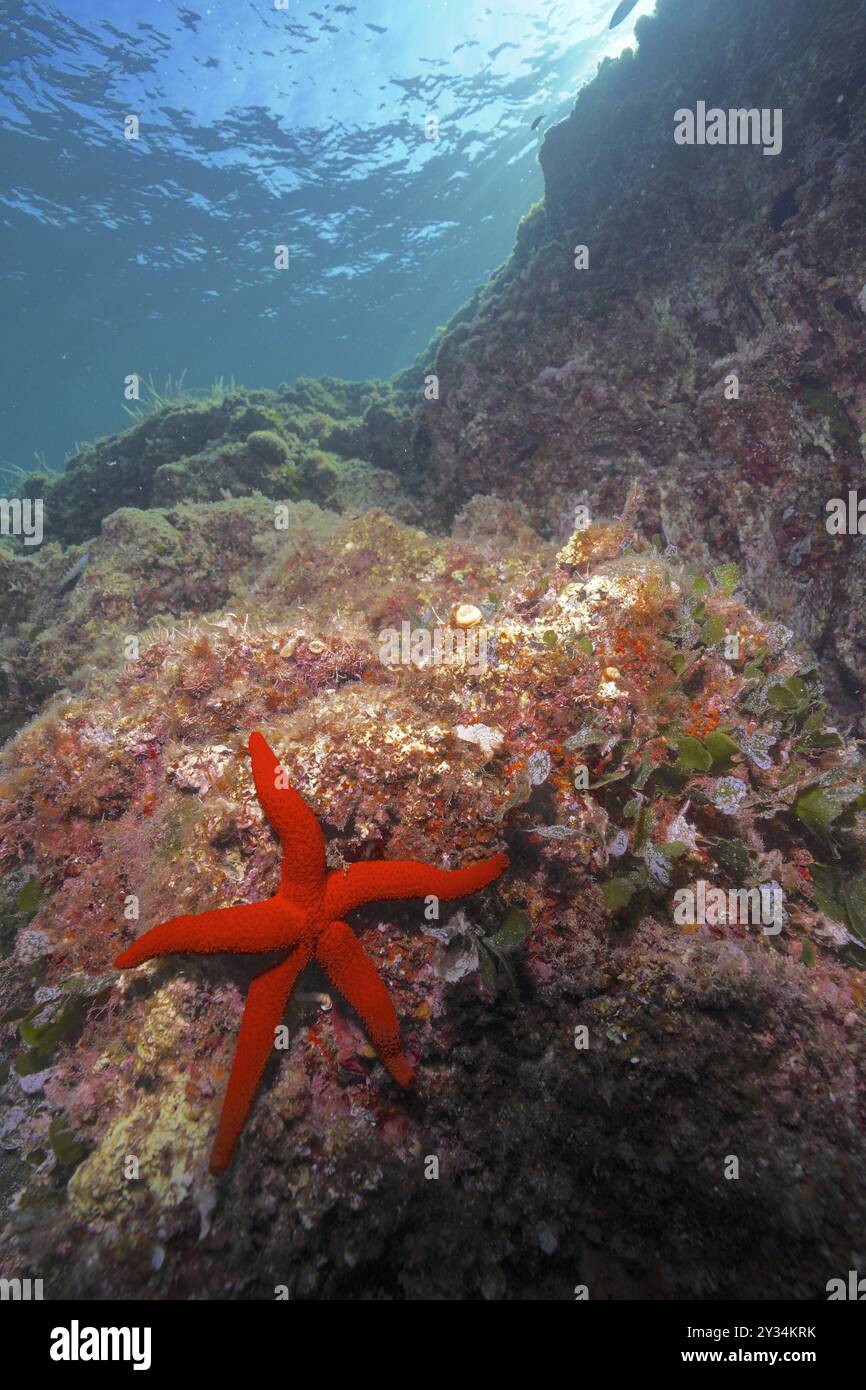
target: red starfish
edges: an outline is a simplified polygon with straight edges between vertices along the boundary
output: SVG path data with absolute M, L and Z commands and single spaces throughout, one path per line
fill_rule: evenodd
M 397 1016 L 386 987 L 343 916 L 355 908 L 371 901 L 434 895 L 441 899 L 455 899 L 479 890 L 499 876 L 509 863 L 504 853 L 453 871 L 412 860 L 366 861 L 326 874 L 324 837 L 316 817 L 294 789 L 262 734 L 253 732 L 248 740 L 257 797 L 281 842 L 284 857 L 280 887 L 272 898 L 259 902 L 175 917 L 149 930 L 115 960 L 118 968 L 130 968 L 154 956 L 187 952 L 198 953 L 287 951 L 282 960 L 253 979 L 248 991 L 235 1056 L 209 1165 L 213 1171 L 225 1170 L 251 1108 L 273 1045 L 275 1033 L 299 974 L 315 958 L 334 985 L 362 1019 L 389 1073 L 404 1087 L 412 1081 L 412 1070 L 402 1051 Z

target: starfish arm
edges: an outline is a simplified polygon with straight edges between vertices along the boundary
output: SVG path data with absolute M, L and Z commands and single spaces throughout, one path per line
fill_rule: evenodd
M 302 901 L 318 896 L 324 881 L 325 869 L 325 842 L 318 820 L 296 790 L 288 784 L 287 775 L 261 733 L 252 732 L 249 739 L 253 776 L 258 799 L 280 840 L 284 855 L 281 888 L 286 895 Z
M 182 953 L 207 954 L 221 952 L 261 952 L 289 947 L 297 942 L 303 923 L 303 914 L 277 895 L 265 901 L 212 910 L 198 914 L 177 916 L 150 929 L 115 959 L 115 966 L 122 969 L 131 968 L 155 956 Z
M 228 1166 L 239 1135 L 248 1117 L 265 1068 L 274 1048 L 275 1030 L 281 1020 L 297 978 L 310 959 L 311 946 L 303 942 L 284 960 L 260 974 L 252 981 L 247 996 L 231 1071 L 209 1164 L 211 1171 L 220 1173 Z
M 506 854 L 497 854 L 491 858 L 473 863 L 456 870 L 447 870 L 419 861 L 406 860 L 357 862 L 349 866 L 348 871 L 338 870 L 328 875 L 325 897 L 325 915 L 331 918 L 340 918 L 362 904 L 379 900 L 433 896 L 446 900 L 457 898 L 476 892 L 497 878 L 509 864 Z
M 402 1051 L 398 1018 L 388 991 L 348 924 L 342 921 L 332 921 L 318 938 L 315 956 L 336 988 L 359 1015 L 386 1068 L 395 1080 L 404 1087 L 411 1083 L 413 1072 Z

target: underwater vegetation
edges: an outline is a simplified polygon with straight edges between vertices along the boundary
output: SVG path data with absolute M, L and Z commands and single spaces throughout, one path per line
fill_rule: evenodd
M 32 474 L 22 487 L 22 497 L 42 497 L 52 516 L 52 538 L 67 545 L 89 539 L 99 521 L 123 507 L 160 507 L 183 501 L 212 501 L 259 492 L 272 497 L 306 497 L 338 506 L 369 504 L 372 497 L 400 493 L 399 481 L 390 474 L 403 449 L 395 406 L 400 397 L 390 384 L 302 379 L 275 392 L 228 387 L 218 381 L 203 399 L 172 386 L 164 397 L 143 383 L 148 411 L 134 409 L 135 426 L 121 434 L 83 446 L 60 475 Z
M 781 8 L 756 0 L 671 0 L 638 25 L 640 47 L 602 65 L 595 80 L 581 88 L 570 116 L 547 129 L 539 153 L 546 195 L 522 221 L 512 256 L 392 382 L 299 381 L 276 392 L 216 388 L 210 400 L 174 399 L 131 432 L 86 446 L 59 477 L 33 476 L 24 494 L 44 496 L 54 518 L 52 536 L 68 544 L 89 541 L 98 519 L 120 507 L 147 507 L 260 493 L 344 508 L 384 504 L 405 520 L 441 530 L 474 494 L 496 493 L 522 502 L 536 531 L 563 539 L 578 492 L 597 515 L 613 515 L 632 476 L 643 479 L 643 530 L 662 534 L 698 566 L 737 562 L 749 593 L 821 655 L 825 677 L 851 717 L 860 718 L 856 694 L 866 683 L 866 594 L 850 537 L 827 534 L 825 503 L 861 485 L 866 447 L 866 390 L 862 348 L 866 311 L 861 209 L 866 199 L 866 98 L 862 81 L 866 10 L 852 0 L 787 0 Z M 734 147 L 682 147 L 672 140 L 672 114 L 688 94 L 707 91 L 726 105 L 749 106 L 756 99 L 785 113 L 783 155 L 776 160 Z M 587 270 L 575 269 L 575 247 L 590 249 Z M 738 380 L 736 400 L 725 395 L 732 375 Z
M 348 517 L 294 503 L 281 557 L 253 572 L 240 613 L 218 612 L 146 634 L 138 654 L 54 701 L 9 743 L 4 759 L 0 852 L 5 878 L 2 1019 L 10 1050 L 3 1143 L 16 1159 L 20 1192 L 8 1246 L 58 1288 L 184 1295 L 264 1292 L 288 1277 L 296 1296 L 340 1296 L 369 1268 L 378 1297 L 554 1292 L 576 1261 L 609 1294 L 814 1294 L 826 1265 L 842 1259 L 862 1207 L 864 1067 L 863 766 L 856 746 L 827 710 L 814 664 L 782 626 L 759 618 L 742 602 L 739 574 L 727 565 L 703 575 L 634 530 L 635 496 L 621 519 L 577 530 L 557 553 L 508 502 L 478 498 L 460 514 L 451 537 L 434 538 L 379 511 Z M 269 1068 L 220 1196 L 207 1157 L 251 972 L 238 957 L 118 977 L 111 964 L 142 924 L 267 897 L 279 863 L 243 753 L 248 728 L 265 728 L 289 779 L 325 829 L 328 869 L 413 859 L 458 865 L 508 847 L 511 872 L 452 915 L 428 918 L 423 907 L 361 908 L 356 931 L 394 1003 L 415 1085 L 399 1095 L 385 1081 L 363 1027 L 326 988 L 295 994 L 286 1014 L 288 1044 Z M 704 921 L 678 922 L 677 894 L 700 883 L 724 893 L 778 886 L 784 925 L 713 909 Z M 417 659 L 384 661 L 381 635 L 409 623 Z M 443 626 L 467 639 L 437 665 L 424 639 Z M 741 1156 L 739 1183 L 718 1178 L 729 1154 Z M 435 1219 L 430 1215 L 430 1159 L 439 1164 Z M 255 1275 L 244 1232 L 259 1224 Z M 214 504 L 247 515 L 251 499 Z M 767 1276 L 766 1249 L 786 1252 Z M 487 635 L 483 660 L 470 635 Z
M 668 0 L 640 28 L 640 49 L 602 67 L 540 147 L 546 197 L 521 221 L 512 257 L 394 381 L 301 380 L 272 392 L 221 382 L 202 399 L 176 381 L 151 390 L 129 430 L 81 448 L 60 476 L 31 475 L 24 495 L 44 498 L 51 525 L 38 551 L 0 541 L 0 1192 L 7 1212 L 0 1272 L 24 1266 L 53 1297 L 270 1298 L 280 1285 L 294 1298 L 571 1298 L 578 1282 L 596 1298 L 816 1299 L 855 1258 L 866 1219 L 866 826 L 864 569 L 856 535 L 830 535 L 825 505 L 862 481 L 866 434 L 864 192 L 866 11 L 849 1 Z M 711 85 L 715 100 L 785 107 L 785 155 L 674 147 L 669 114 Z M 591 274 L 575 269 L 575 247 L 586 245 Z

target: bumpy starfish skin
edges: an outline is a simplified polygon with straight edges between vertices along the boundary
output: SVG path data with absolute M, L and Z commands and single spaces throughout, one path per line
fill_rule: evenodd
M 255 731 L 248 741 L 257 796 L 282 845 L 283 861 L 280 887 L 273 897 L 260 902 L 175 917 L 148 931 L 115 959 L 117 968 L 131 968 L 152 957 L 166 954 L 287 951 L 283 959 L 254 978 L 248 992 L 235 1054 L 210 1163 L 212 1171 L 224 1171 L 250 1111 L 282 1017 L 300 972 L 315 958 L 338 991 L 357 1012 L 388 1071 L 402 1087 L 411 1084 L 412 1070 L 402 1051 L 398 1019 L 388 991 L 348 924 L 342 918 L 357 906 L 378 900 L 434 895 L 446 901 L 472 893 L 492 882 L 509 864 L 503 853 L 456 870 L 444 870 L 418 861 L 402 860 L 355 863 L 345 870 L 326 873 L 324 836 L 316 818 L 292 786 L 263 736 Z

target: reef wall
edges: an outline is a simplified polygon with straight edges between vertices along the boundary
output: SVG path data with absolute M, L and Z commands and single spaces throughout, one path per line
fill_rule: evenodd
M 639 474 L 644 486 L 643 524 L 702 564 L 708 556 L 736 560 L 756 602 L 787 622 L 825 658 L 828 677 L 841 679 L 837 695 L 858 693 L 866 680 L 866 580 L 861 539 L 827 535 L 826 502 L 862 482 L 866 425 L 866 236 L 862 212 L 866 202 L 866 9 L 858 1 L 660 0 L 657 15 L 638 23 L 639 50 L 605 64 L 579 95 L 571 116 L 547 132 L 540 152 L 546 197 L 522 223 L 512 259 L 438 342 L 422 368 L 438 376 L 438 398 L 416 406 L 411 476 L 429 515 L 445 518 L 475 491 L 523 499 L 536 526 L 567 532 L 578 499 L 609 515 L 621 506 L 628 478 Z M 781 108 L 783 149 L 775 156 L 756 146 L 676 145 L 673 113 L 702 101 L 719 108 Z M 575 247 L 588 247 L 588 269 L 575 269 Z M 730 374 L 739 379 L 739 399 L 725 399 Z

